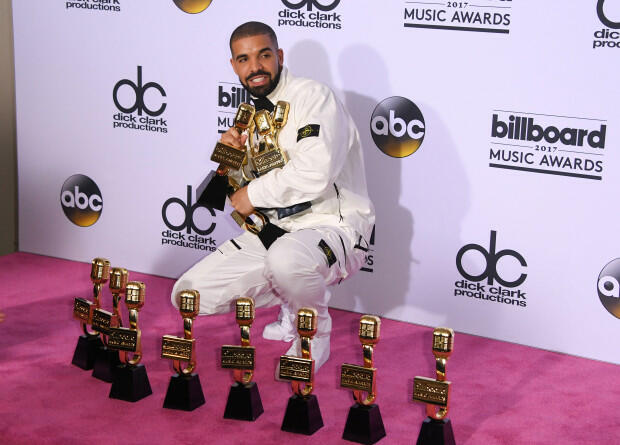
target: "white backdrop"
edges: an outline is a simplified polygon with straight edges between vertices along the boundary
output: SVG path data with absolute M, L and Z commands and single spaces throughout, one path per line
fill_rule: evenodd
M 620 256 L 617 195 L 620 189 L 619 108 L 620 1 L 500 0 L 422 2 L 355 0 L 282 1 L 278 0 L 215 0 L 202 13 L 187 14 L 171 0 L 35 0 L 13 2 L 17 101 L 20 250 L 84 261 L 100 255 L 128 269 L 174 277 L 239 230 L 226 214 L 195 207 L 195 187 L 214 165 L 209 159 L 215 141 L 236 108 L 241 89 L 228 61 L 228 37 L 236 25 L 248 20 L 263 20 L 275 29 L 291 72 L 330 84 L 350 110 L 363 138 L 369 191 L 378 211 L 375 235 L 364 271 L 336 288 L 332 306 L 433 326 L 445 325 L 461 331 L 620 364 L 620 351 L 612 340 L 620 335 L 619 274 L 603 267 Z M 371 120 L 382 113 L 380 103 L 391 97 L 407 99 L 420 109 L 422 125 L 414 136 L 424 136 L 419 149 L 407 157 L 388 157 L 372 139 Z M 408 102 L 402 99 L 392 118 L 406 116 Z M 201 1 L 177 1 L 182 7 Z

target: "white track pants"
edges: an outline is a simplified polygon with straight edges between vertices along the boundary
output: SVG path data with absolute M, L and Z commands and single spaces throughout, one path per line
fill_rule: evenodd
M 172 303 L 177 307 L 176 293 L 185 289 L 194 289 L 200 292 L 200 315 L 228 312 L 234 309 L 234 301 L 239 297 L 253 297 L 257 308 L 287 303 L 294 317 L 300 307 L 312 307 L 318 311 L 318 335 L 328 335 L 331 330 L 331 321 L 327 309 L 330 294 L 326 287 L 338 282 L 360 269 L 364 258 L 363 251 L 354 247 L 357 240 L 353 234 L 334 227 L 318 227 L 285 234 L 279 238 L 266 250 L 256 235 L 247 232 L 220 245 L 218 249 L 197 263 L 181 276 L 175 284 L 172 293 Z M 319 245 L 323 240 L 335 254 L 335 261 L 330 266 L 325 252 Z

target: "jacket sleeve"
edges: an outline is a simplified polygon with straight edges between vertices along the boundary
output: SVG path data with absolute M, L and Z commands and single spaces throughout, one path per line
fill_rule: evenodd
M 297 141 L 293 156 L 283 168 L 274 170 L 250 182 L 248 186 L 248 196 L 252 205 L 256 207 L 273 208 L 286 207 L 318 198 L 330 187 L 340 172 L 346 159 L 350 136 L 348 115 L 343 112 L 342 106 L 331 90 L 323 86 L 304 91 L 304 97 L 294 109 L 294 120 L 297 130 L 307 125 L 319 125 L 319 135 L 306 137 Z

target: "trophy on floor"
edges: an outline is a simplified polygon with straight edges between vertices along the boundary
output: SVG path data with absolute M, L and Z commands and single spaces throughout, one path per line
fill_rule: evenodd
M 100 308 L 94 310 L 92 326 L 93 330 L 100 333 L 103 345 L 99 347 L 96 358 L 92 375 L 94 377 L 109 383 L 113 382 L 113 373 L 117 366 L 121 364 L 118 351 L 107 347 L 110 328 L 122 326 L 122 320 L 119 308 L 119 302 L 121 297 L 125 292 L 128 279 L 128 274 L 127 269 L 116 267 L 110 270 L 110 275 L 109 286 L 113 299 L 113 312 L 111 313 Z
M 145 300 L 145 286 L 143 282 L 133 281 L 126 284 L 125 303 L 129 311 L 129 328 L 119 327 L 111 328 L 108 343 L 109 348 L 118 350 L 121 364 L 116 367 L 109 396 L 111 398 L 134 402 L 146 397 L 152 393 L 145 366 L 140 363 L 142 357 L 141 332 L 139 328 L 138 319 L 139 310 L 143 307 Z M 132 357 L 127 356 L 132 352 Z
M 252 421 L 256 420 L 264 411 L 257 383 L 252 381 L 255 364 L 255 348 L 250 345 L 250 329 L 255 317 L 255 310 L 254 301 L 250 298 L 237 298 L 236 303 L 236 321 L 240 328 L 241 346 L 223 345 L 221 349 L 221 368 L 233 369 L 233 377 L 235 381 L 230 389 L 224 414 L 224 418 Z
M 435 328 L 433 332 L 433 345 L 432 349 L 436 363 L 436 379 L 432 379 L 418 376 L 414 377 L 414 384 L 413 401 L 425 403 L 427 417 L 423 422 L 416 445 L 454 445 L 455 441 L 451 423 L 447 417 L 449 404 L 450 382 L 446 380 L 446 366 L 448 359 L 452 353 L 454 341 L 454 333 L 452 329 L 446 328 Z
M 200 306 L 200 293 L 195 290 L 182 290 L 176 295 L 179 302 L 179 310 L 183 320 L 184 338 L 164 334 L 162 338 L 161 358 L 173 360 L 173 367 L 176 373 L 171 376 L 163 407 L 165 408 L 191 411 L 205 403 L 205 399 L 198 374 L 194 372 L 196 368 L 196 340 L 193 336 L 193 323 L 199 312 Z M 187 362 L 186 367 L 182 366 L 181 362 Z
M 284 431 L 302 434 L 311 435 L 323 426 L 323 422 L 316 395 L 312 394 L 314 377 L 314 361 L 311 356 L 311 341 L 317 330 L 317 310 L 310 308 L 302 308 L 298 311 L 297 320 L 297 327 L 301 342 L 301 349 L 302 357 L 281 355 L 279 364 L 280 368 L 279 375 L 280 379 L 290 380 L 294 394 L 289 398 L 286 411 L 281 428 Z
M 81 327 L 84 334 L 80 336 L 73 355 L 72 364 L 73 364 L 85 370 L 89 370 L 93 368 L 97 354 L 98 349 L 104 344 L 101 341 L 99 332 L 92 332 L 88 330 L 88 324 L 92 324 L 94 310 L 100 307 L 100 296 L 102 285 L 108 281 L 110 263 L 107 259 L 101 258 L 96 258 L 92 260 L 90 278 L 94 285 L 93 290 L 93 303 L 83 298 L 74 298 L 73 317 L 80 321 Z
M 373 354 L 374 346 L 379 342 L 380 326 L 380 318 L 372 315 L 363 315 L 360 320 L 359 331 L 359 338 L 362 345 L 364 366 L 342 364 L 340 387 L 352 389 L 355 404 L 350 408 L 343 435 L 343 439 L 364 444 L 374 444 L 386 435 L 379 407 L 375 402 L 377 394 L 376 387 L 376 371 Z

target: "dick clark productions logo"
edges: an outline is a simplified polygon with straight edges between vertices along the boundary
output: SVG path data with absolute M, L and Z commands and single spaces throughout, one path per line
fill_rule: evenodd
M 613 315 L 620 319 L 620 257 L 610 262 L 604 267 L 599 275 L 597 287 L 599 299 L 604 307 Z
M 60 200 L 62 208 L 67 218 L 76 225 L 83 227 L 87 227 L 93 225 L 99 218 L 102 212 L 103 204 L 102 195 L 100 190 L 96 183 L 89 177 L 81 174 L 75 174 L 67 179 L 63 184 L 61 191 Z
M 498 268 L 498 262 L 505 257 L 511 257 L 519 263 L 522 269 L 528 266 L 524 257 L 514 249 L 504 249 L 496 252 L 497 240 L 497 231 L 491 230 L 488 250 L 479 244 L 471 243 L 464 246 L 459 250 L 456 256 L 456 266 L 463 279 L 455 282 L 454 296 L 467 296 L 467 297 L 522 307 L 527 307 L 526 293 L 517 288 L 525 282 L 527 273 L 522 273 L 515 279 L 511 281 L 505 276 L 505 270 L 501 274 Z M 478 252 L 484 259 L 485 268 L 478 274 L 468 273 L 463 264 L 463 257 L 470 251 Z M 486 280 L 485 284 L 480 283 Z

